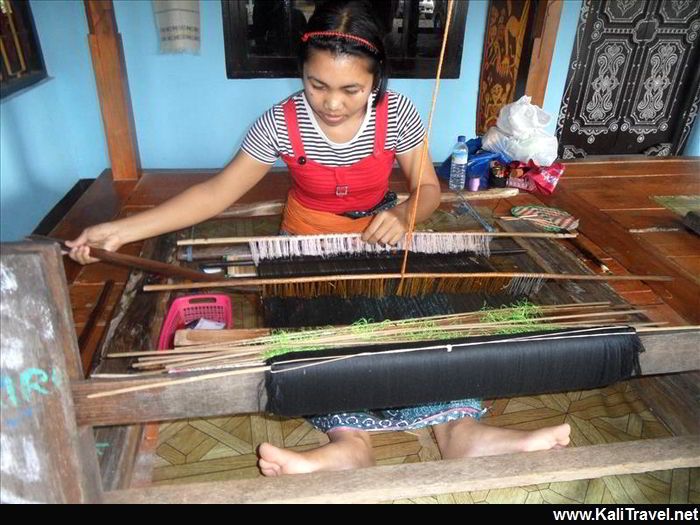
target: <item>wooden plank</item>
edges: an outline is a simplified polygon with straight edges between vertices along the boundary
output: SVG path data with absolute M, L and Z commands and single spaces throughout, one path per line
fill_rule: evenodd
M 135 458 L 143 437 L 144 425 L 130 425 L 125 426 L 97 428 L 94 432 L 102 482 L 101 486 L 104 491 L 123 489 L 130 487 L 134 472 Z
M 117 27 L 112 0 L 84 0 L 85 9 L 90 33 L 88 38 L 105 132 L 114 180 L 138 179 L 141 170 L 135 126 L 129 91 L 126 68 L 121 39 Z
M 537 9 L 532 50 L 525 89 L 525 93 L 532 97 L 532 104 L 542 107 L 544 103 L 544 98 L 553 54 L 564 0 L 548 0 L 535 4 Z
M 271 334 L 271 329 L 267 328 L 258 328 L 256 329 L 238 329 L 216 330 L 195 330 L 189 329 L 177 330 L 174 339 L 174 346 L 177 347 L 207 344 L 214 344 L 224 342 L 229 342 L 267 336 Z
M 620 155 L 618 156 L 595 156 L 584 159 L 566 160 L 566 178 L 601 178 L 627 176 L 633 177 L 667 175 L 672 174 L 700 174 L 700 157 L 683 157 L 657 158 L 640 155 Z
M 111 170 L 105 170 L 97 178 L 51 232 L 50 235 L 63 239 L 71 240 L 77 237 L 86 227 L 115 218 L 119 213 L 121 204 L 126 200 L 128 194 L 135 185 L 135 181 L 112 181 Z M 70 284 L 85 267 L 73 261 L 66 256 L 64 262 L 67 280 Z M 117 280 L 113 274 L 108 277 Z
M 674 435 L 685 435 L 700 434 L 700 405 L 698 401 L 700 397 L 700 372 L 692 372 L 639 378 L 631 383 L 642 400 L 651 408 L 655 415 L 665 423 L 672 431 Z
M 634 234 L 636 238 L 650 246 L 661 256 L 672 257 L 700 257 L 700 237 L 686 231 L 680 231 L 676 232 L 653 232 Z
M 157 311 L 164 308 L 162 303 L 167 301 L 167 295 L 149 294 L 139 291 L 144 284 L 149 278 L 140 272 L 133 272 L 130 276 L 118 304 L 114 308 L 114 313 L 110 322 L 106 338 L 102 346 L 99 350 L 101 361 L 95 372 L 100 373 L 124 373 L 130 364 L 128 360 L 109 359 L 101 359 L 109 353 L 131 350 L 149 350 L 154 349 L 163 315 L 157 315 Z M 174 250 L 174 237 L 169 235 L 145 241 L 141 256 L 161 260 L 168 260 Z
M 265 375 L 262 371 L 237 376 L 217 378 L 196 382 L 167 386 L 98 398 L 87 398 L 91 394 L 118 389 L 161 382 L 164 377 L 154 377 L 117 380 L 96 380 L 74 382 L 73 389 L 77 417 L 80 424 L 108 425 L 202 417 L 262 412 L 268 400 L 264 388 Z M 676 372 L 700 369 L 700 355 L 697 351 L 700 331 L 670 331 L 640 335 L 646 351 L 639 355 L 642 371 L 645 375 Z M 187 374 L 187 377 L 196 376 L 204 373 Z
M 588 206 L 574 193 L 562 187 L 551 197 L 541 197 L 547 204 L 564 209 L 580 219 L 579 230 L 602 249 L 613 257 L 629 271 L 636 274 L 667 275 L 673 277 L 673 281 L 661 283 L 648 283 L 649 287 L 691 323 L 700 323 L 700 285 L 689 278 L 668 261 L 655 257 L 644 256 L 653 249 L 642 240 L 637 240 L 629 233 L 612 221 L 604 214 Z
M 138 490 L 126 490 L 107 493 L 104 497 L 108 503 L 322 503 L 363 503 L 389 501 L 405 498 L 448 493 L 523 486 L 546 482 L 558 482 L 669 469 L 700 466 L 700 440 L 695 436 L 639 441 L 507 455 L 375 467 L 341 472 L 322 472 L 289 476 L 173 486 L 146 487 Z
M 696 256 L 690 256 L 668 257 L 669 261 L 676 266 L 682 271 L 686 272 L 689 277 L 699 282 L 700 282 L 700 255 Z
M 205 181 L 217 174 L 219 170 L 149 170 L 144 172 L 126 204 L 131 207 L 155 206 L 179 194 L 194 185 Z M 273 168 L 260 182 L 233 205 L 223 212 L 219 217 L 238 217 L 279 214 L 283 207 L 291 182 L 286 168 Z M 463 197 L 469 200 L 485 200 L 505 198 L 518 195 L 518 190 L 514 188 L 494 188 L 489 190 L 476 192 L 464 192 Z M 398 194 L 406 193 L 406 181 L 399 168 L 394 168 L 390 177 L 390 189 Z M 448 191 L 445 181 L 441 181 L 443 192 L 442 197 L 445 202 L 458 202 L 460 197 Z
M 652 231 L 653 229 L 664 230 L 682 230 L 682 218 L 669 210 L 665 209 L 657 209 L 641 210 L 637 209 L 631 210 L 607 210 L 606 214 L 622 227 L 628 230 L 647 230 Z
M 630 184 L 630 179 L 612 179 L 608 185 L 603 184 L 598 180 L 589 180 L 585 187 L 579 183 L 574 186 L 578 192 L 579 196 L 587 201 L 593 206 L 604 211 L 611 210 L 638 210 L 642 211 L 655 210 L 662 210 L 666 208 L 651 197 L 655 195 L 684 195 L 700 193 L 700 178 L 693 175 L 677 176 L 678 180 L 670 187 L 665 177 L 658 178 L 652 181 L 646 180 L 638 184 Z
M 103 332 L 104 336 L 97 351 L 99 356 L 126 348 L 151 349 L 163 316 L 162 312 L 167 295 L 150 297 L 138 291 L 146 276 L 138 272 L 134 272 L 130 276 L 118 302 L 113 308 L 112 317 Z M 112 490 L 129 487 L 135 482 L 139 483 L 143 476 L 141 463 L 152 460 L 143 453 L 140 461 L 138 456 L 140 450 L 144 450 L 143 442 L 149 437 L 140 424 L 130 426 L 112 426 L 98 429 L 95 434 L 101 445 L 98 451 L 103 490 Z M 159 238 L 128 246 L 128 250 L 132 253 L 143 246 L 141 254 L 145 256 L 166 257 L 172 246 L 168 244 L 168 235 Z M 123 360 L 106 360 L 97 367 L 97 372 L 123 372 L 127 365 Z M 98 265 L 89 265 L 86 270 Z
M 0 503 L 80 503 L 101 502 L 99 475 L 92 429 L 88 427 L 80 429 L 76 424 L 69 382 L 83 378 L 60 252 L 55 245 L 43 243 L 13 243 L 0 246 L 0 320 L 3 328 L 0 336 L 2 405 L 0 425 L 2 475 L 0 479 Z

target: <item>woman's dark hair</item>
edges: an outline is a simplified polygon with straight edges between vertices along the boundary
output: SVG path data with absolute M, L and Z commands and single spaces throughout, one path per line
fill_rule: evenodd
M 305 29 L 306 34 L 326 31 L 347 34 L 368 42 L 369 46 L 359 40 L 332 35 L 315 35 L 300 43 L 298 50 L 298 64 L 301 72 L 312 50 L 329 50 L 333 55 L 347 54 L 371 59 L 371 72 L 374 77 L 373 89 L 378 92 L 373 102 L 374 107 L 385 96 L 388 80 L 388 64 L 383 39 L 383 28 L 371 3 L 365 0 L 327 0 L 316 8 Z

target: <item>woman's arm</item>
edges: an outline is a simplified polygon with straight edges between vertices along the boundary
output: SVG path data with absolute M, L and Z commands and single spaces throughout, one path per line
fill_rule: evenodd
M 239 199 L 262 179 L 271 166 L 260 162 L 241 150 L 236 156 L 222 171 L 212 178 L 192 187 L 154 208 L 126 218 L 100 224 L 85 229 L 77 239 L 65 243 L 72 247 L 70 255 L 74 260 L 82 263 L 95 262 L 96 259 L 89 257 L 89 245 L 114 250 L 125 244 L 177 230 L 199 223 L 217 215 Z
M 420 160 L 423 144 L 395 157 L 408 181 L 410 196 L 408 200 L 392 209 L 378 214 L 363 233 L 363 239 L 367 242 L 377 242 L 385 244 L 396 244 L 408 230 L 412 211 L 415 204 L 420 175 Z M 440 186 L 429 153 L 426 152 L 422 179 L 420 181 L 420 192 L 415 220 L 416 224 L 428 218 L 440 204 Z

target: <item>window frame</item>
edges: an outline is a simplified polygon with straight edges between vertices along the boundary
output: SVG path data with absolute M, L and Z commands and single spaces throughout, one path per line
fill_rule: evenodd
M 21 77 L 12 79 L 4 80 L 0 86 L 0 99 L 4 99 L 9 96 L 38 83 L 48 77 L 46 66 L 36 28 L 31 6 L 28 1 L 12 2 L 13 13 L 23 17 L 26 22 L 28 35 L 31 44 L 34 48 L 34 53 L 36 57 L 36 62 L 34 65 L 34 70 Z
M 222 8 L 227 79 L 280 78 L 297 78 L 299 74 L 296 57 L 284 56 L 258 56 L 249 54 L 248 39 L 235 38 L 233 35 L 247 34 L 248 30 L 246 0 L 221 0 Z M 469 1 L 456 1 L 453 5 L 452 23 L 446 47 L 441 78 L 446 79 L 460 79 L 462 57 Z M 400 57 L 390 56 L 390 78 L 407 78 L 430 79 L 436 76 L 438 57 Z M 404 24 L 409 17 L 409 9 L 404 11 Z M 288 5 L 290 0 L 279 0 Z M 405 0 L 416 2 L 420 0 Z

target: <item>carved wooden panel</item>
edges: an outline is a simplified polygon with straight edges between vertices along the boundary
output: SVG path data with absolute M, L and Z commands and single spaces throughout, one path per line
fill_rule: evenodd
M 516 85 L 526 33 L 528 19 L 531 9 L 531 0 L 520 1 L 506 0 L 491 0 L 487 17 L 487 24 L 481 70 L 476 129 L 478 134 L 484 134 L 489 127 L 494 126 L 501 108 L 515 99 Z
M 679 154 L 684 146 L 698 111 L 700 100 L 700 3 L 694 0 L 585 0 L 582 8 L 566 86 L 556 130 L 560 141 L 560 157 L 565 159 L 598 154 L 641 154 L 665 156 Z

